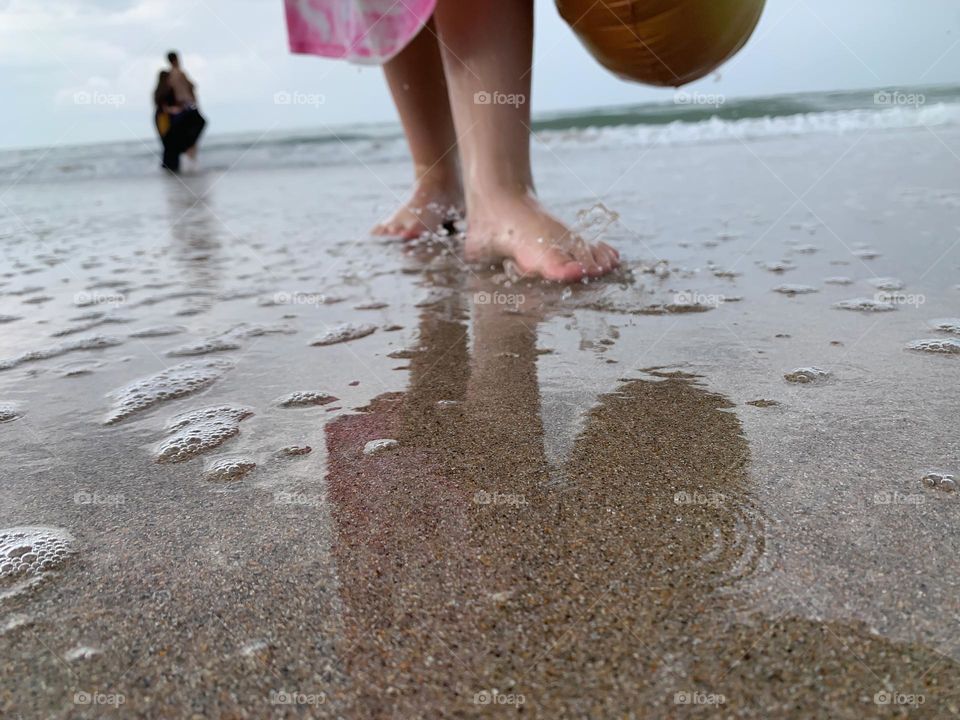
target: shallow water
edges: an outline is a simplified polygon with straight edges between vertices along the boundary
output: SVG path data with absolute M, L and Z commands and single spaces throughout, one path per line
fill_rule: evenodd
M 541 192 L 561 216 L 621 248 L 627 267 L 608 279 L 567 288 L 512 281 L 502 272 L 464 266 L 448 239 L 404 249 L 367 238 L 364 230 L 406 192 L 405 166 L 340 167 L 334 184 L 319 170 L 279 170 L 96 182 L 9 188 L 0 217 L 2 405 L 19 416 L 1 424 L 0 528 L 52 527 L 71 535 L 70 554 L 32 585 L 0 601 L 3 712 L 31 717 L 94 717 L 99 708 L 75 703 L 76 693 L 122 695 L 127 716 L 478 716 L 496 706 L 536 717 L 615 716 L 672 717 L 721 707 L 734 717 L 809 717 L 813 708 L 852 719 L 886 712 L 882 694 L 925 699 L 910 714 L 937 718 L 957 711 L 958 495 L 943 479 L 960 471 L 955 419 L 960 358 L 948 352 L 910 352 L 918 338 L 951 347 L 960 301 L 955 166 L 940 141 L 960 150 L 960 132 L 940 129 L 829 136 L 646 149 L 641 162 L 616 148 L 581 143 L 537 149 Z M 795 384 L 784 376 L 813 367 L 829 374 L 823 381 Z

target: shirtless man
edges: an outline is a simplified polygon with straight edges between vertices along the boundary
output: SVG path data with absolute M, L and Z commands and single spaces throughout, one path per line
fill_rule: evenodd
M 177 52 L 171 51 L 166 55 L 170 65 L 168 81 L 174 93 L 177 104 L 187 110 L 196 108 L 197 104 L 194 84 L 181 67 Z M 197 147 L 194 145 L 184 152 L 192 161 L 196 161 Z

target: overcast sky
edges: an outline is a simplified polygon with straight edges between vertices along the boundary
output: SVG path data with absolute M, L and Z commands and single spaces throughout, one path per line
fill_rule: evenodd
M 380 70 L 288 53 L 281 0 L 0 0 L 0 96 L 5 100 L 0 116 L 0 147 L 70 144 L 149 137 L 152 133 L 152 89 L 168 48 L 178 48 L 195 83 L 212 132 L 321 127 L 325 125 L 392 120 L 396 118 Z M 731 96 L 882 86 L 904 88 L 921 84 L 960 83 L 960 3 L 955 0 L 768 0 L 763 19 L 747 47 L 716 76 L 701 81 L 691 88 Z M 534 112 L 672 99 L 673 90 L 649 88 L 617 80 L 594 62 L 557 14 L 551 0 L 538 0 L 533 100 Z M 279 105 L 273 101 L 277 91 L 321 95 L 325 102 L 314 105 Z M 96 98 L 92 104 L 78 103 L 76 98 Z

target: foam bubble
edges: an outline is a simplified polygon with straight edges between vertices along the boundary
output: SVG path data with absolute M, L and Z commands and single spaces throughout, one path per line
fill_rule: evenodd
M 832 374 L 828 371 L 813 366 L 797 368 L 783 376 L 788 382 L 804 384 L 818 382 L 828 379 Z
M 175 417 L 168 427 L 172 435 L 160 444 L 155 455 L 157 461 L 162 463 L 186 461 L 205 451 L 218 446 L 240 432 L 239 425 L 241 421 L 253 415 L 251 409 L 226 406 L 216 406 L 193 411 Z
M 846 276 L 832 276 L 824 279 L 824 284 L 839 285 L 843 286 L 848 285 L 854 283 L 852 279 Z
M 282 448 L 275 453 L 277 456 L 290 457 L 302 456 L 312 452 L 312 447 L 306 446 L 290 445 L 292 446 L 286 446 Z
M 328 394 L 305 391 L 297 391 L 289 394 L 279 399 L 277 402 L 281 407 L 289 408 L 322 405 L 338 400 L 338 398 Z
M 938 472 L 929 472 L 923 476 L 922 481 L 926 486 L 948 492 L 954 492 L 957 488 L 957 484 L 953 475 L 948 473 Z
M 4 314 L 0 314 L 0 324 L 5 324 L 13 322 L 22 319 L 21 316 L 8 315 Z
M 21 417 L 22 413 L 20 412 L 19 407 L 16 403 L 0 403 L 0 423 L 4 423 L 12 421 Z
M 222 457 L 211 460 L 204 471 L 203 476 L 205 480 L 216 482 L 226 482 L 239 480 L 251 471 L 256 468 L 256 462 L 245 458 L 231 457 Z
M 273 324 L 242 324 L 230 330 L 227 334 L 233 337 L 246 338 L 259 337 L 271 334 L 294 334 L 298 331 L 287 323 L 275 323 Z
M 928 324 L 932 328 L 939 331 L 960 335 L 960 318 L 944 318 L 938 319 L 930 320 Z
M 854 256 L 864 260 L 870 260 L 878 258 L 881 254 L 877 250 L 870 248 L 862 248 L 851 252 Z
M 905 285 L 904 281 L 894 277 L 876 277 L 868 280 L 869 284 L 878 289 L 884 291 L 895 291 L 903 289 Z
M 376 326 L 364 323 L 359 324 L 355 323 L 342 323 L 332 327 L 324 334 L 314 339 L 310 344 L 314 346 L 323 346 L 335 344 L 353 340 L 367 336 L 375 332 Z
M 383 309 L 389 307 L 389 304 L 385 302 L 367 302 L 354 306 L 354 310 L 374 310 Z
M 12 296 L 22 296 L 39 292 L 43 291 L 45 289 L 41 286 L 29 286 L 15 290 L 10 290 L 6 291 L 6 294 Z
M 208 298 L 214 294 L 210 291 L 198 290 L 190 291 L 177 291 L 149 296 L 139 301 L 136 306 L 150 306 L 173 299 L 185 299 Z
M 229 361 L 218 359 L 199 362 L 186 362 L 164 370 L 156 374 L 136 381 L 111 393 L 116 398 L 113 413 L 105 420 L 105 424 L 113 424 L 121 421 L 136 413 L 162 402 L 186 396 L 204 389 L 211 385 L 233 366 Z
M 450 298 L 453 293 L 449 289 L 432 288 L 425 293 L 415 302 L 414 307 L 421 308 L 434 306 Z
M 377 439 L 369 441 L 365 444 L 363 451 L 364 455 L 371 455 L 398 447 L 399 443 L 396 439 L 383 438 L 385 439 Z
M 871 298 L 859 297 L 834 303 L 834 308 L 864 312 L 884 312 L 896 310 L 896 306 L 892 303 L 887 302 Z
M 137 338 L 147 338 L 168 336 L 185 332 L 187 328 L 180 325 L 157 325 L 138 330 L 130 333 L 130 337 Z
M 10 369 L 24 363 L 52 358 L 76 351 L 95 350 L 116 346 L 122 343 L 122 339 L 116 337 L 96 335 L 62 343 L 37 350 L 25 352 L 18 356 L 4 360 L 0 360 L 0 371 Z
M 64 659 L 69 662 L 72 662 L 80 660 L 87 660 L 102 654 L 99 649 L 87 646 L 79 645 L 64 654 Z
M 165 354 L 172 357 L 204 355 L 216 352 L 228 351 L 240 349 L 241 345 L 237 342 L 224 337 L 217 338 L 209 338 L 190 343 L 168 350 Z
M 818 292 L 817 288 L 812 286 L 800 284 L 783 284 L 773 288 L 774 291 L 782 294 L 791 295 L 806 294 Z
M 0 530 L 0 598 L 11 596 L 41 580 L 45 572 L 58 566 L 74 551 L 74 540 L 68 531 L 59 528 L 32 526 L 23 526 L 4 529 Z
M 952 338 L 929 338 L 914 341 L 908 344 L 907 348 L 911 350 L 926 352 L 948 354 L 960 354 L 960 340 Z
M 62 329 L 52 333 L 52 337 L 62 337 L 86 331 L 102 325 L 111 324 L 122 324 L 130 322 L 130 318 L 114 315 L 105 315 L 101 313 L 98 316 L 87 319 L 72 327 Z
M 782 273 L 786 271 L 795 269 L 797 267 L 788 261 L 770 261 L 761 263 L 761 267 L 771 272 L 778 273 Z

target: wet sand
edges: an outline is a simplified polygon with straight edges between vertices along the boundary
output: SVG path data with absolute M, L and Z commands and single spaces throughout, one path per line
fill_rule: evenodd
M 240 172 L 190 178 L 12 187 L 4 197 L 0 242 L 6 271 L 0 282 L 0 336 L 0 529 L 42 526 L 69 534 L 69 551 L 44 556 L 42 546 L 0 534 L 0 549 L 37 564 L 0 570 L 0 708 L 12 717 L 468 717 L 506 714 L 536 717 L 950 717 L 960 713 L 957 493 L 943 476 L 960 474 L 957 427 L 959 355 L 907 349 L 914 340 L 959 338 L 940 320 L 960 317 L 960 197 L 955 184 L 960 132 L 919 130 L 640 150 L 634 155 L 581 142 L 538 149 L 542 193 L 565 218 L 621 247 L 628 266 L 612 279 L 563 290 L 464 266 L 449 243 L 437 241 L 410 250 L 369 239 L 363 230 L 404 191 L 405 168 L 388 164 L 309 171 Z

